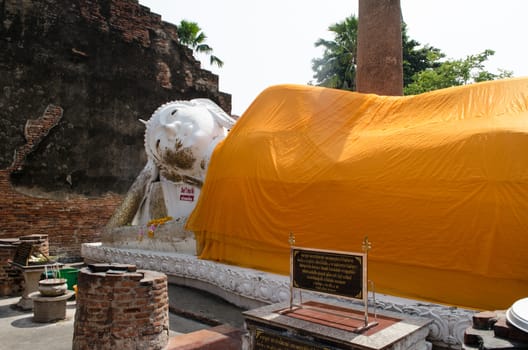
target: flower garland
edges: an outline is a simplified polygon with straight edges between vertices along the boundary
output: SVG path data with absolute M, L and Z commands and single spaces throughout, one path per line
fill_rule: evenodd
M 150 220 L 146 225 L 147 230 L 147 234 L 150 239 L 154 238 L 154 233 L 158 226 L 162 225 L 167 222 L 172 220 L 174 219 L 170 216 L 166 216 L 168 217 L 164 217 Z M 143 239 L 145 232 L 143 227 L 141 227 L 139 232 L 138 239 L 141 242 Z

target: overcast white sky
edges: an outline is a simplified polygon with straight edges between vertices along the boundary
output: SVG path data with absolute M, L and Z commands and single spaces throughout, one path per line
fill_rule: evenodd
M 189 1 L 139 0 L 141 4 L 150 7 L 151 11 L 160 14 L 164 21 L 177 24 L 183 19 L 197 22 L 208 37 L 206 43 L 212 47 L 215 55 L 225 62 L 222 68 L 210 67 L 206 56 L 197 57 L 202 63 L 202 68 L 209 70 L 219 76 L 220 90 L 232 95 L 232 114 L 241 115 L 261 91 L 270 86 L 284 83 L 305 84 L 313 79 L 311 60 L 322 55 L 321 50 L 313 47 L 318 38 L 333 39 L 328 27 L 352 14 L 358 14 L 358 0 L 331 0 L 325 1 L 303 0 L 193 0 Z M 495 50 L 496 54 L 488 61 L 487 69 L 494 72 L 501 68 L 513 71 L 515 76 L 528 76 L 528 55 L 526 15 L 528 11 L 528 0 L 401 0 L 403 17 L 408 27 L 409 36 L 423 44 L 429 44 L 442 50 L 448 58 L 457 59 L 489 49 Z

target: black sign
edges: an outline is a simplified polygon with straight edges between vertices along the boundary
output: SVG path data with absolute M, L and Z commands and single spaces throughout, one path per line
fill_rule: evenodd
M 363 299 L 363 279 L 364 255 L 329 251 L 292 248 L 291 252 L 292 256 L 292 279 L 293 287 L 318 292 L 342 296 L 357 299 Z
M 255 335 L 252 350 L 325 350 L 329 348 L 312 343 L 302 341 L 285 336 L 280 335 L 272 332 L 268 332 L 259 328 L 255 328 Z
M 25 242 L 19 244 L 16 250 L 15 255 L 13 259 L 13 262 L 22 266 L 26 266 L 28 265 L 28 261 L 31 255 L 33 247 L 33 244 Z

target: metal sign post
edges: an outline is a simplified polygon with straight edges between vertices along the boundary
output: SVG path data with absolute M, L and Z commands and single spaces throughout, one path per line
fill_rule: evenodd
M 295 247 L 295 236 L 291 232 L 289 236 L 290 252 L 290 312 L 294 307 L 298 308 L 315 309 L 311 306 L 303 305 L 302 300 L 302 290 L 307 290 L 323 294 L 338 296 L 350 299 L 361 300 L 364 305 L 364 318 L 350 316 L 346 318 L 362 320 L 364 324 L 355 331 L 362 332 L 378 324 L 378 322 L 369 322 L 368 303 L 368 277 L 367 268 L 368 252 L 371 248 L 371 244 L 366 236 L 362 243 L 363 253 L 352 253 L 348 252 Z M 294 290 L 299 290 L 300 305 L 294 305 Z M 332 314 L 327 310 L 317 309 L 318 311 Z

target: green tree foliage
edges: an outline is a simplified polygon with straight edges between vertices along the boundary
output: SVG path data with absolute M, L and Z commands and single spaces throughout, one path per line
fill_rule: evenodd
M 357 59 L 357 43 L 358 21 L 357 16 L 351 15 L 343 21 L 329 26 L 328 30 L 334 34 L 334 40 L 330 40 L 320 39 L 316 41 L 315 46 L 324 48 L 323 57 L 312 59 L 312 68 L 314 72 L 315 83 L 320 86 L 349 90 L 355 90 L 355 79 Z M 420 47 L 420 43 L 408 37 L 405 24 L 403 24 L 402 31 L 403 64 L 404 76 L 404 86 L 412 82 L 412 77 L 418 72 L 428 68 L 433 68 L 438 64 L 431 59 L 443 56 L 439 49 L 429 46 Z
M 484 64 L 487 59 L 494 54 L 494 50 L 486 50 L 482 53 L 469 56 L 465 59 L 455 60 L 443 60 L 445 56 L 440 49 L 427 45 L 422 46 L 418 41 L 408 38 L 406 24 L 402 23 L 403 82 L 405 95 L 415 94 L 442 88 L 501 78 L 512 77 L 512 71 L 499 70 L 498 74 L 490 73 L 484 69 Z M 315 46 L 324 48 L 323 56 L 312 60 L 313 77 L 316 85 L 347 90 L 355 90 L 355 79 L 357 59 L 357 41 L 358 19 L 353 15 L 340 22 L 329 26 L 328 30 L 334 34 L 334 40 L 319 39 L 315 42 Z
M 177 33 L 181 44 L 182 44 L 190 48 L 195 52 L 209 55 L 211 65 L 215 64 L 219 67 L 223 66 L 224 62 L 216 56 L 212 54 L 213 50 L 209 45 L 205 44 L 207 37 L 197 23 L 184 20 L 181 20 L 179 25 L 177 25 Z
M 312 68 L 315 72 L 313 76 L 316 80 L 316 84 L 320 86 L 349 90 L 355 90 L 355 84 L 357 41 L 358 19 L 354 16 L 350 16 L 343 21 L 329 26 L 328 30 L 334 34 L 334 40 L 330 40 L 318 39 L 314 46 L 324 48 L 323 57 L 312 60 Z
M 413 76 L 417 73 L 429 69 L 433 69 L 439 66 L 438 60 L 444 57 L 440 50 L 440 49 L 427 45 L 420 47 L 420 43 L 413 39 L 410 39 L 407 34 L 407 27 L 404 22 L 402 25 L 402 38 L 403 78 L 404 88 L 413 82 Z
M 412 82 L 404 87 L 404 93 L 407 95 L 417 94 L 438 89 L 469 84 L 477 82 L 500 79 L 510 77 L 514 74 L 511 71 L 501 70 L 496 74 L 486 71 L 483 63 L 496 52 L 492 50 L 485 50 L 484 52 L 474 55 L 469 55 L 464 59 L 452 60 L 448 60 L 438 63 L 436 67 L 426 69 L 416 72 L 412 78 Z

